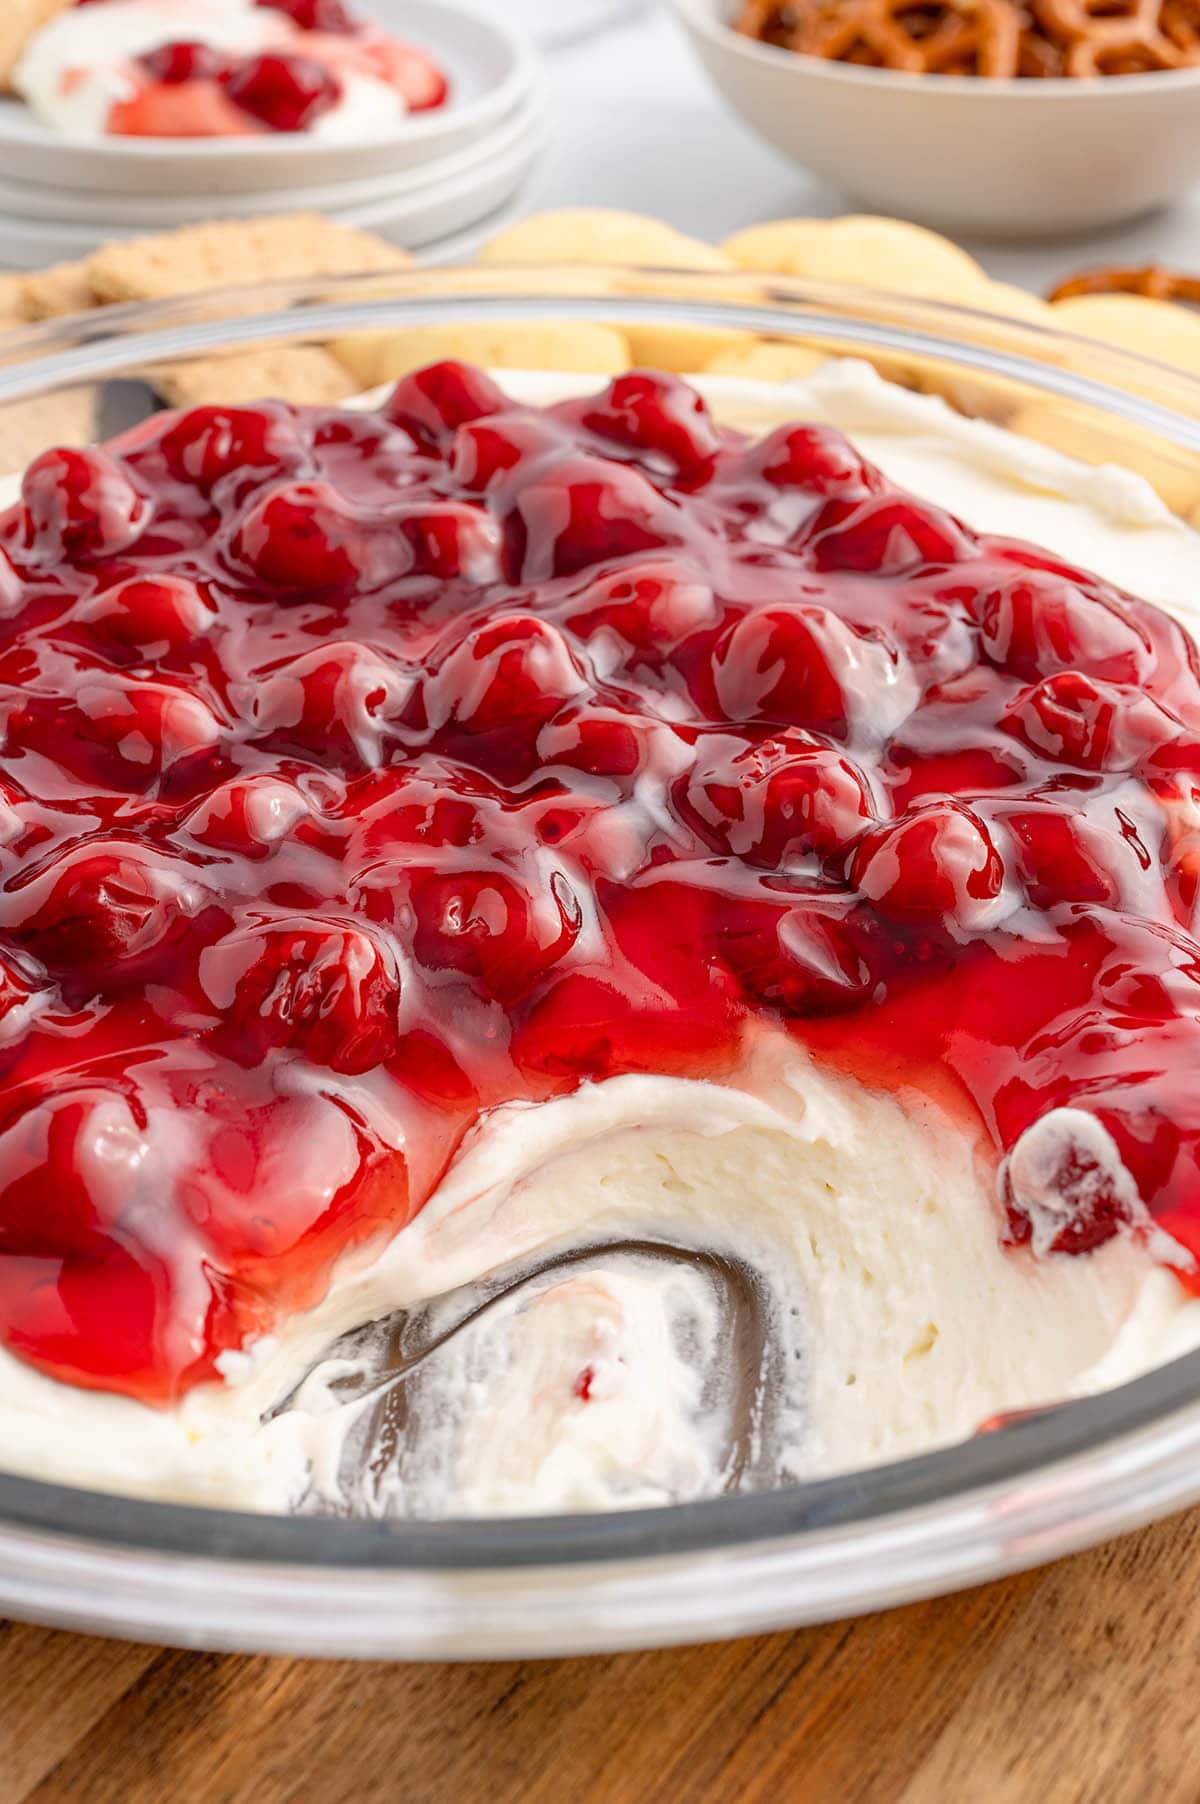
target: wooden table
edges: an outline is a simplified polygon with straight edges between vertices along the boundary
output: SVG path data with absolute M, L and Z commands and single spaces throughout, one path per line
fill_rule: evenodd
M 432 1804 L 685 1804 L 695 1800 L 893 1804 L 1169 1803 L 1200 1798 L 1200 1510 L 1041 1572 L 858 1622 L 724 1645 L 590 1660 L 411 1667 L 191 1655 L 0 1623 L 0 1804 L 332 1804 L 353 1800 Z

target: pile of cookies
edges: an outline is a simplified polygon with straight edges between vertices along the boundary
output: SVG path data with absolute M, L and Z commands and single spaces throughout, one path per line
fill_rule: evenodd
M 1026 323 L 1069 330 L 1200 372 L 1200 318 L 1170 299 L 1187 296 L 1164 272 L 1101 272 L 1059 285 L 1049 303 L 1018 287 L 994 281 L 966 251 L 936 232 L 894 219 L 865 216 L 783 220 L 750 226 L 715 247 L 649 217 L 603 209 L 573 209 L 531 216 L 487 243 L 477 257 L 481 265 L 601 266 L 785 276 L 931 298 Z M 466 356 L 496 367 L 566 368 L 602 374 L 642 362 L 673 370 L 784 378 L 810 369 L 814 354 L 781 340 L 741 332 L 565 321 L 560 325 L 470 323 L 356 335 L 329 347 L 299 346 L 275 353 L 268 368 L 261 352 L 176 365 L 157 376 L 163 397 L 173 405 L 261 396 L 264 381 L 285 398 L 326 403 L 442 355 Z M 383 239 L 312 214 L 210 224 L 109 244 L 87 259 L 29 275 L 0 275 L 0 328 L 56 319 L 117 303 L 160 300 L 267 280 L 301 280 L 355 272 L 388 273 L 411 268 L 411 258 Z
M 1062 285 L 1049 300 L 991 278 L 971 256 L 952 241 L 921 226 L 888 218 L 852 215 L 828 219 L 787 219 L 748 227 L 715 247 L 648 217 L 600 209 L 573 209 L 531 216 L 487 243 L 477 257 L 482 265 L 598 266 L 774 275 L 933 299 L 1012 321 L 1071 333 L 1170 363 L 1200 377 L 1200 314 L 1168 300 L 1163 287 L 1120 293 L 1079 293 L 1075 284 Z M 778 380 L 807 373 L 819 359 L 796 342 L 743 332 L 625 324 L 547 327 L 462 325 L 363 335 L 334 348 L 362 383 L 389 380 L 436 354 L 471 355 L 496 367 L 528 367 L 532 349 L 539 367 L 608 371 L 646 363 L 678 372 L 741 375 Z
M 716 246 L 688 236 L 655 219 L 603 209 L 572 209 L 528 217 L 484 246 L 477 259 L 483 265 L 596 266 L 789 276 L 937 298 L 1036 323 L 1047 320 L 1050 310 L 1029 292 L 992 281 L 970 256 L 944 237 L 910 223 L 871 217 L 781 221 L 748 228 Z M 556 345 L 539 342 L 540 367 L 614 370 L 634 363 L 675 371 L 785 379 L 807 373 L 822 359 L 798 344 L 745 332 L 622 322 L 619 326 L 571 327 L 569 339 Z M 443 354 L 450 342 L 445 332 L 362 334 L 335 347 L 363 382 L 373 384 L 400 375 L 428 350 Z M 454 328 L 454 345 L 475 346 L 494 367 L 517 367 L 527 359 L 521 328 Z M 740 298 L 763 299 L 759 283 Z

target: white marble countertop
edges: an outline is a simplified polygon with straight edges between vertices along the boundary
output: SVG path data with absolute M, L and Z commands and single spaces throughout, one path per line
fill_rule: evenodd
M 854 209 L 854 201 L 810 177 L 760 141 L 726 109 L 709 85 L 666 5 L 649 2 L 635 19 L 547 55 L 558 131 L 547 165 L 527 195 L 528 209 L 586 204 L 620 207 L 656 215 L 693 234 L 715 241 L 747 223 L 790 215 L 828 215 Z M 1198 188 L 1182 206 L 1101 235 L 1024 245 L 968 242 L 968 247 L 995 276 L 1041 291 L 1059 275 L 1088 264 L 1158 262 L 1200 268 L 1200 192 Z M 553 8 L 556 0 L 525 0 L 527 6 Z

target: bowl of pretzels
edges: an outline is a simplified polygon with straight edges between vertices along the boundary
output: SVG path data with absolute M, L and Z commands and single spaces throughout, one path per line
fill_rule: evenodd
M 901 214 L 957 234 L 1030 239 L 1100 228 L 1162 207 L 1200 179 L 1200 0 L 673 0 L 677 13 L 717 91 L 758 134 L 806 169 L 877 211 Z

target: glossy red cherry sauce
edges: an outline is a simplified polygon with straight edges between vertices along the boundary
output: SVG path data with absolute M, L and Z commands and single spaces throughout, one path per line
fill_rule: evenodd
M 447 363 L 405 379 L 375 413 L 262 406 L 164 415 L 107 451 L 47 451 L 0 522 L 0 949 L 0 1337 L 24 1359 L 64 1379 L 163 1401 L 213 1372 L 216 1356 L 320 1297 L 340 1252 L 398 1229 L 420 1209 L 480 1111 L 623 1072 L 730 1076 L 750 1023 L 781 1022 L 819 1058 L 885 1087 L 936 1086 L 995 1156 L 998 1236 L 1028 1238 L 1030 1221 L 999 1160 L 1033 1121 L 1063 1105 L 1095 1113 L 1162 1226 L 1200 1252 L 1200 957 L 1196 943 L 1200 690 L 1191 641 L 1166 615 L 1028 545 L 977 535 L 935 505 L 896 490 L 832 429 L 793 424 L 754 444 L 717 428 L 687 385 L 645 372 L 546 411 L 512 403 L 481 374 Z M 1086 1253 L 1129 1219 L 1128 1184 L 1067 1138 L 1055 1182 L 1064 1217 L 1055 1250 Z
M 366 76 L 395 88 L 410 113 L 435 109 L 446 103 L 450 88 L 443 72 L 427 53 L 368 25 L 340 0 L 255 0 L 256 6 L 287 19 L 294 30 L 278 44 L 248 55 L 227 54 L 204 42 L 183 37 L 147 52 L 123 68 L 129 93 L 111 106 L 104 129 L 115 135 L 170 137 L 238 136 L 266 132 L 305 132 L 344 98 L 346 78 Z M 97 4 L 100 0 L 76 0 L 76 5 Z

